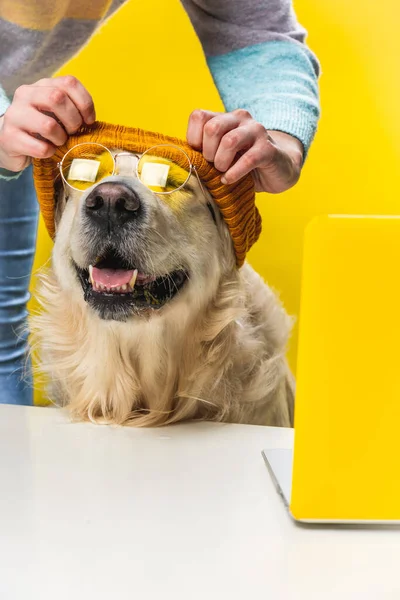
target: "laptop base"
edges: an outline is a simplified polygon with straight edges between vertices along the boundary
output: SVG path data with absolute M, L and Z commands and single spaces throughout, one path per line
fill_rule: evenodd
M 266 449 L 262 451 L 262 454 L 267 466 L 277 491 L 281 496 L 287 508 L 289 508 L 290 504 L 292 484 L 293 456 L 293 448 L 285 448 L 283 449 Z
M 400 520 L 389 520 L 373 519 L 369 520 L 361 519 L 298 519 L 290 512 L 290 507 L 292 484 L 293 456 L 293 448 L 285 448 L 283 449 L 263 449 L 262 454 L 273 482 L 278 493 L 281 497 L 291 517 L 297 522 L 306 524 L 323 525 L 340 525 L 356 527 L 367 527 L 376 525 L 379 526 L 383 525 L 390 526 L 400 526 Z

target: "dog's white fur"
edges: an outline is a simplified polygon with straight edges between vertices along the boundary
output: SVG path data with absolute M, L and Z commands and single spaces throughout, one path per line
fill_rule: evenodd
M 228 229 L 218 213 L 215 225 L 205 204 L 212 198 L 205 199 L 196 181 L 192 178 L 189 191 L 174 206 L 134 182 L 148 213 L 143 235 L 149 271 L 160 274 L 184 265 L 191 275 L 184 288 L 163 308 L 133 315 L 125 321 L 104 320 L 85 302 L 81 286 L 71 263 L 71 257 L 81 268 L 87 268 L 87 257 L 91 242 L 82 214 L 82 196 L 72 194 L 67 202 L 62 192 L 58 201 L 57 232 L 51 269 L 42 275 L 39 293 L 42 311 L 31 319 L 32 345 L 39 355 L 39 367 L 49 381 L 48 397 L 56 403 L 68 407 L 75 419 L 140 426 L 155 426 L 196 419 L 281 426 L 291 426 L 293 422 L 293 381 L 285 357 L 286 348 L 291 322 L 276 296 L 247 263 L 238 271 Z

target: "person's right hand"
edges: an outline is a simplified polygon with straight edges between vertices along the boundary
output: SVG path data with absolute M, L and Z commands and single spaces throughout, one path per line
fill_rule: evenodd
M 32 158 L 47 158 L 53 155 L 57 146 L 64 145 L 69 135 L 75 133 L 83 123 L 92 124 L 95 120 L 95 111 L 93 101 L 89 93 L 79 81 L 73 76 L 65 76 L 52 79 L 43 79 L 31 85 L 23 85 L 16 90 L 12 103 L 0 120 L 0 167 L 15 172 L 23 170 L 30 162 Z

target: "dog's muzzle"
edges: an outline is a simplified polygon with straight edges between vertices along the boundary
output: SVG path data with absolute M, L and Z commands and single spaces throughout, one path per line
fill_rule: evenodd
M 73 263 L 83 290 L 85 300 L 98 314 L 102 319 L 124 321 L 134 315 L 139 315 L 152 309 L 159 309 L 172 300 L 185 284 L 189 277 L 187 271 L 179 268 L 170 272 L 155 272 L 153 262 L 147 251 L 142 249 L 146 246 L 146 200 L 129 183 L 108 180 L 95 186 L 82 200 L 81 210 L 84 221 L 85 242 L 91 250 L 92 262 L 84 269 Z

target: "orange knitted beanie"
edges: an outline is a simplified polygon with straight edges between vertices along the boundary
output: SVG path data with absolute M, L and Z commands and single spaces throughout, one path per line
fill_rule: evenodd
M 100 143 L 108 148 L 141 153 L 158 144 L 171 144 L 183 149 L 196 169 L 203 184 L 215 201 L 229 229 L 233 242 L 238 268 L 244 263 L 247 252 L 257 240 L 261 231 L 261 218 L 255 203 L 255 192 L 252 177 L 248 176 L 233 185 L 223 185 L 220 180 L 221 173 L 205 160 L 202 154 L 192 148 L 185 141 L 155 133 L 96 121 L 95 125 L 82 127 L 76 134 L 70 136 L 66 144 L 58 148 L 53 156 L 47 159 L 34 159 L 34 180 L 39 203 L 46 227 L 51 237 L 55 236 L 54 211 L 54 183 L 59 174 L 58 165 L 67 151 L 78 143 Z M 175 157 L 172 147 L 168 152 L 168 158 L 180 162 L 181 153 L 177 152 Z

